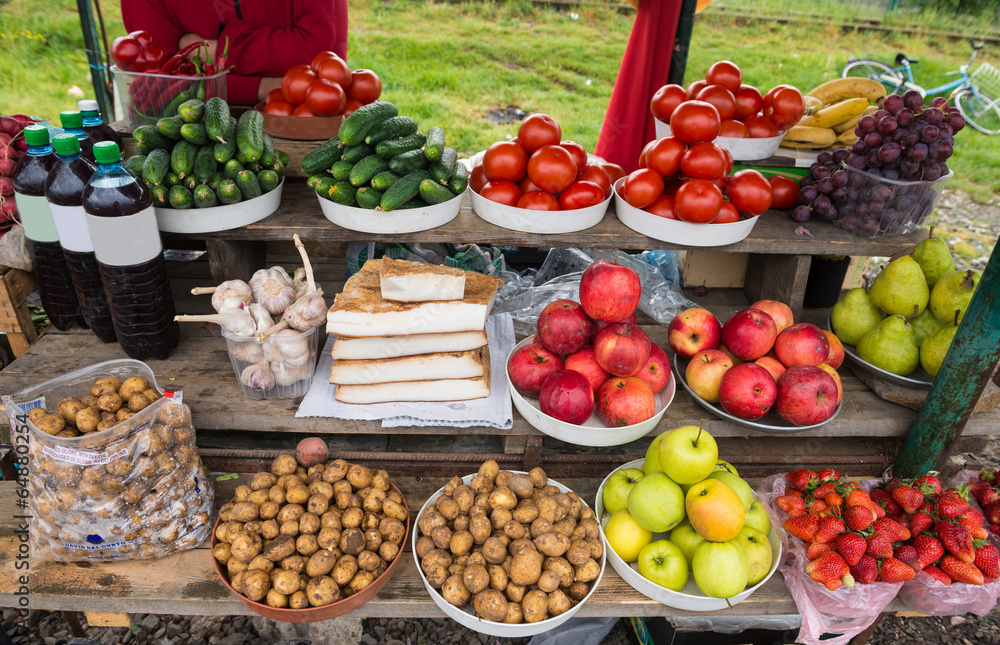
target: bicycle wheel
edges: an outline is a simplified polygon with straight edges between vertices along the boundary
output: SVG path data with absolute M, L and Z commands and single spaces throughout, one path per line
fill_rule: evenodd
M 996 101 L 991 101 L 983 95 L 968 89 L 955 95 L 954 99 L 960 113 L 965 119 L 968 125 L 986 134 L 995 134 L 1000 133 L 1000 109 Z
M 841 71 L 841 78 L 856 77 L 870 78 L 879 82 L 885 87 L 887 95 L 899 92 L 904 86 L 905 79 L 901 73 L 878 61 L 867 59 L 854 59 L 846 64 Z

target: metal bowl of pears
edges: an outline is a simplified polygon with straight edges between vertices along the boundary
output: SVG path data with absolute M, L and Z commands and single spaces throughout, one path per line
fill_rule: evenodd
M 915 370 L 906 375 L 895 374 L 865 360 L 860 357 L 855 346 L 842 341 L 846 357 L 855 367 L 869 372 L 888 382 L 906 387 L 928 389 L 932 386 L 934 378 L 918 364 Z M 832 322 L 828 319 L 826 328 L 833 332 Z
M 752 542 L 743 548 L 745 552 L 752 549 L 754 565 L 747 560 L 748 572 L 753 573 L 755 582 L 727 597 L 715 597 L 704 593 L 695 580 L 692 563 L 694 551 L 704 540 L 686 519 L 669 531 L 652 533 L 649 551 L 627 563 L 611 546 L 606 527 L 612 514 L 607 511 L 604 500 L 605 489 L 610 485 L 628 486 L 628 473 L 622 472 L 631 469 L 642 471 L 646 459 L 638 459 L 624 464 L 610 474 L 602 483 L 597 493 L 595 509 L 605 534 L 607 560 L 615 570 L 628 584 L 648 598 L 670 607 L 688 611 L 717 611 L 724 610 L 743 601 L 760 588 L 768 584 L 784 557 L 778 532 L 748 484 L 739 494 L 753 496 L 750 512 L 745 513 L 747 518 L 753 517 L 753 528 L 766 529 L 767 542 Z M 717 573 L 732 568 L 725 565 L 725 550 L 715 556 L 699 555 L 697 566 L 705 566 Z M 646 576 L 659 577 L 666 584 L 671 584 L 676 590 L 655 581 Z M 650 446 L 650 451 L 657 451 L 661 435 Z M 734 472 L 727 471 L 722 478 L 734 477 Z M 742 533 L 732 543 L 745 539 Z M 711 545 L 729 545 L 727 541 Z M 774 584 L 783 585 L 779 577 Z

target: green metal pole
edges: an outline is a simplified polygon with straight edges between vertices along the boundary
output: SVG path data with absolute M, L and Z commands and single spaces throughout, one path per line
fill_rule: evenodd
M 680 12 L 679 20 L 675 38 L 674 48 L 672 53 L 667 83 L 683 85 L 694 22 L 695 11 L 697 4 L 697 0 L 683 0 Z
M 101 112 L 108 121 L 113 120 L 113 103 L 109 83 L 109 74 L 101 55 L 101 42 L 100 33 L 94 15 L 91 0 L 77 0 L 78 8 L 88 61 L 91 72 L 92 83 Z
M 895 475 L 901 477 L 918 477 L 933 469 L 940 469 L 956 441 L 960 436 L 1000 357 L 1000 242 L 995 248 L 939 372 L 919 414 L 905 441 L 893 470 Z

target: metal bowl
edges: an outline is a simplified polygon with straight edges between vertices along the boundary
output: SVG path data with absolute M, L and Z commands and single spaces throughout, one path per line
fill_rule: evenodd
M 856 347 L 842 342 L 846 358 L 856 367 L 872 374 L 885 381 L 906 387 L 928 389 L 933 385 L 934 379 L 919 363 L 915 371 L 905 376 L 892 373 L 864 360 L 857 355 Z M 829 331 L 833 332 L 829 317 L 826 326 Z

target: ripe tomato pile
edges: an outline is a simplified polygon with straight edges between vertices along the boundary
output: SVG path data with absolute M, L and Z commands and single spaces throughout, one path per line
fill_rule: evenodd
M 550 115 L 537 113 L 529 116 L 523 121 L 514 139 L 494 143 L 487 149 L 482 162 L 473 169 L 470 178 L 470 185 L 474 191 L 487 199 L 510 206 L 533 210 L 551 211 L 580 209 L 601 204 L 611 193 L 611 185 L 625 174 L 619 165 L 607 163 L 590 163 L 585 149 L 576 142 L 562 139 L 562 129 Z
M 382 89 L 381 79 L 371 70 L 365 69 L 351 70 L 346 62 L 332 51 L 324 51 L 315 55 L 310 65 L 296 65 L 287 70 L 282 80 L 282 88 L 273 90 L 267 96 L 263 113 L 284 116 L 348 116 L 360 106 L 374 102 L 380 97 Z

